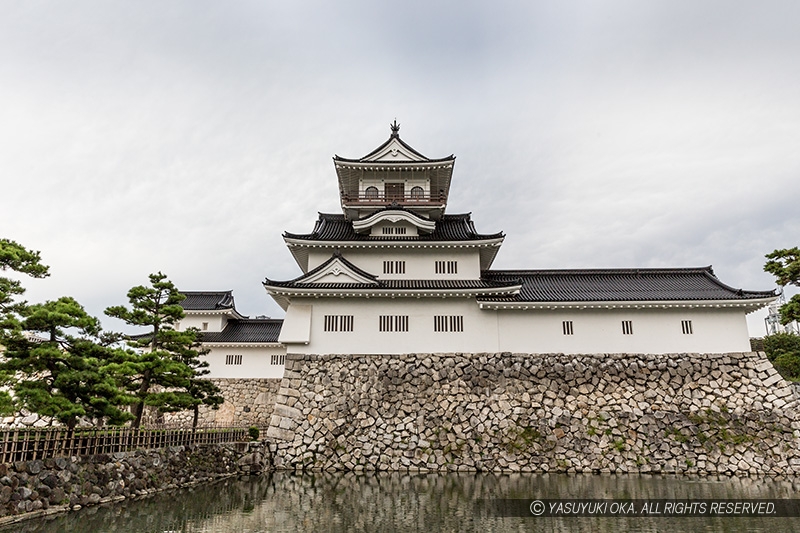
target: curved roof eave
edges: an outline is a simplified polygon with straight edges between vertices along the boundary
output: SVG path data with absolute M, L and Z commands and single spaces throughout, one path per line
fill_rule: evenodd
M 500 295 L 512 295 L 520 289 L 520 285 L 504 287 L 486 288 L 457 288 L 447 289 L 439 288 L 409 289 L 368 286 L 352 287 L 316 287 L 312 285 L 300 287 L 289 287 L 277 285 L 270 285 L 265 282 L 264 287 L 272 294 L 287 297 L 331 297 L 340 298 L 344 296 L 369 298 L 380 297 L 392 298 L 401 297 L 417 298 L 422 297 L 431 297 L 436 298 L 449 297 L 478 298 L 482 295 L 491 295 L 496 297 Z
M 433 159 L 429 158 L 418 151 L 401 139 L 398 132 L 393 132 L 386 141 L 366 155 L 359 158 L 345 158 L 334 154 L 334 161 L 358 163 L 363 162 L 376 162 L 368 159 L 377 155 L 387 148 L 388 145 L 395 141 L 408 151 L 421 159 L 421 162 L 441 162 L 455 159 L 454 154 L 444 158 Z M 406 161 L 405 163 L 410 163 Z
M 384 161 L 360 159 L 352 159 L 346 158 L 336 155 L 333 158 L 334 163 L 363 164 L 364 165 L 381 165 L 404 166 L 415 166 L 413 165 L 423 166 L 431 164 L 438 164 L 450 162 L 454 162 L 457 157 L 453 154 L 446 157 L 433 159 L 427 158 L 420 161 Z
M 294 279 L 285 282 L 281 282 L 277 280 L 272 280 L 265 278 L 263 285 L 266 287 L 279 286 L 283 283 L 300 283 L 304 280 L 312 277 L 326 268 L 333 262 L 338 260 L 344 265 L 358 275 L 373 282 L 378 283 L 377 276 L 363 270 L 342 256 L 341 252 L 335 251 L 330 258 L 311 270 Z
M 283 238 L 286 243 L 296 246 L 321 247 L 359 247 L 397 245 L 395 247 L 405 246 L 416 247 L 459 247 L 463 248 L 492 246 L 502 242 L 506 235 L 501 232 L 494 235 L 482 235 L 480 239 L 457 241 L 442 241 L 429 239 L 390 237 L 371 237 L 363 239 L 340 241 L 314 240 L 300 236 L 284 233 Z M 308 237 L 314 237 L 310 233 Z
M 642 302 L 665 301 L 675 302 L 690 301 L 740 301 L 771 300 L 777 297 L 775 291 L 747 291 L 730 287 L 714 276 L 712 267 L 677 268 L 605 269 L 519 270 L 483 270 L 482 276 L 491 280 L 522 279 L 523 288 L 519 296 L 506 302 L 528 303 L 567 302 Z
M 754 310 L 758 309 L 773 301 L 775 297 L 768 297 L 756 299 L 728 300 L 619 300 L 597 301 L 529 301 L 503 300 L 494 300 L 478 297 L 479 307 L 489 309 L 633 309 L 662 308 L 728 308 L 739 307 Z

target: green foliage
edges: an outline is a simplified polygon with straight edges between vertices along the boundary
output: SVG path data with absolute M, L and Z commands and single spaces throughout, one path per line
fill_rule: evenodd
M 122 375 L 125 388 L 137 398 L 134 408 L 134 427 L 140 427 L 145 405 L 153 406 L 164 412 L 194 409 L 194 426 L 197 422 L 199 405 L 206 404 L 215 407 L 223 403 L 218 388 L 208 381 L 200 379 L 206 372 L 207 363 L 199 358 L 204 353 L 200 349 L 197 330 L 176 331 L 174 325 L 185 316 L 180 303 L 185 297 L 161 272 L 149 275 L 150 285 L 132 287 L 127 294 L 130 306 L 117 306 L 106 308 L 106 315 L 124 320 L 127 324 L 149 328 L 146 333 L 129 339 L 129 345 L 136 350 L 128 353 L 123 360 L 110 366 L 111 370 Z
M 53 417 L 69 427 L 74 427 L 82 416 L 119 425 L 131 417 L 118 406 L 131 401 L 119 392 L 114 376 L 104 366 L 115 359 L 117 351 L 98 343 L 99 321 L 87 314 L 81 305 L 71 297 L 63 297 L 57 300 L 21 308 L 20 330 L 35 334 L 26 336 L 18 332 L 4 336 L 3 343 L 6 348 L 4 361 L 0 365 L 0 369 L 12 385 L 17 406 L 45 416 Z
M 800 353 L 785 353 L 777 356 L 773 362 L 775 368 L 781 376 L 788 380 L 793 381 L 800 380 Z
M 511 453 L 524 452 L 528 451 L 543 440 L 543 436 L 539 430 L 530 426 L 518 426 L 511 429 L 510 434 L 510 438 L 505 448 Z
M 35 278 L 41 278 L 49 275 L 49 267 L 41 263 L 40 253 L 28 250 L 21 245 L 11 240 L 2 238 L 0 241 L 0 270 L 11 270 L 28 275 Z
M 789 333 L 777 333 L 777 334 L 765 336 L 763 339 L 765 353 L 770 361 L 774 361 L 778 356 L 789 353 L 800 353 L 800 336 Z
M 169 341 L 159 332 L 172 329 L 174 323 L 184 317 L 184 312 L 180 304 L 185 298 L 165 275 L 160 272 L 149 276 L 151 286 L 136 286 L 130 289 L 127 294 L 131 309 L 124 306 L 113 306 L 106 309 L 105 313 L 109 316 L 121 319 L 128 324 L 138 326 L 148 326 L 153 328 L 153 334 L 131 342 L 132 346 L 156 349 Z
M 776 369 L 785 379 L 794 380 L 800 380 L 800 336 L 789 333 L 780 333 L 772 335 L 765 336 L 763 340 L 765 353 L 768 359 L 773 362 Z
M 795 247 L 788 249 L 779 249 L 770 253 L 765 256 L 768 260 L 764 267 L 765 271 L 776 276 L 778 285 L 785 286 L 790 284 L 800 286 L 800 248 Z
M 796 247 L 788 249 L 781 249 L 773 251 L 765 256 L 768 260 L 764 267 L 765 271 L 774 275 L 777 279 L 777 283 L 781 286 L 792 285 L 800 287 L 800 248 Z M 800 320 L 800 294 L 796 294 L 785 304 L 780 308 L 781 316 L 781 323 L 785 325 L 790 322 Z
M 9 393 L 5 391 L 0 391 L 0 416 L 8 416 L 12 415 L 17 411 L 15 402 Z
M 118 407 L 125 400 L 118 392 L 113 376 L 103 369 L 103 365 L 113 358 L 113 350 L 97 344 L 100 332 L 99 320 L 87 314 L 77 301 L 69 297 L 34 305 L 14 299 L 25 292 L 19 281 L 0 277 L 0 343 L 4 348 L 4 356 L 0 364 L 0 384 L 7 386 L 14 393 L 0 392 L 0 414 L 12 414 L 21 407 L 45 416 L 50 416 L 73 428 L 80 417 L 91 417 L 99 422 L 122 423 L 130 416 Z M 41 263 L 39 252 L 30 251 L 14 241 L 0 238 L 0 271 L 10 270 L 36 278 L 49 276 L 48 267 Z
M 672 427 L 667 430 L 666 435 L 668 437 L 672 437 L 676 441 L 680 443 L 685 443 L 689 441 L 689 437 L 683 434 L 681 430 L 675 427 Z
M 48 276 L 48 267 L 41 264 L 39 252 L 30 251 L 14 241 L 7 239 L 0 239 L 0 271 L 14 271 L 35 278 L 42 278 Z M 11 329 L 17 325 L 14 314 L 20 312 L 25 306 L 25 302 L 16 302 L 15 298 L 25 293 L 21 282 L 0 275 L 0 329 Z
M 251 440 L 256 441 L 258 440 L 260 435 L 260 431 L 258 427 L 254 426 L 252 426 L 248 428 L 248 434 L 251 439 Z

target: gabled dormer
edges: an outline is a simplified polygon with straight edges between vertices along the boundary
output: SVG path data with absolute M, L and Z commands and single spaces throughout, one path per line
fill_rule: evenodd
M 398 206 L 390 206 L 389 208 L 377 212 L 364 219 L 352 221 L 355 233 L 373 237 L 388 238 L 394 237 L 399 238 L 414 237 L 431 234 L 436 228 L 435 222 L 417 215 L 411 211 L 403 209 Z
M 334 156 L 334 162 L 339 182 L 342 209 L 349 220 L 359 220 L 373 212 L 394 204 L 413 211 L 423 217 L 436 220 L 442 217 L 446 206 L 455 159 L 453 155 L 439 159 L 428 158 L 403 141 L 399 135 L 399 124 L 395 121 L 391 126 L 391 134 L 389 139 L 370 153 L 358 159 L 351 159 Z
M 180 303 L 186 316 L 176 324 L 176 329 L 181 331 L 193 327 L 203 332 L 220 332 L 224 330 L 229 319 L 242 319 L 247 318 L 239 313 L 236 309 L 232 291 L 180 291 L 186 298 Z
M 330 259 L 311 271 L 296 279 L 294 283 L 311 284 L 352 284 L 377 285 L 377 277 L 369 273 L 362 270 L 344 258 L 339 252 L 335 252 Z

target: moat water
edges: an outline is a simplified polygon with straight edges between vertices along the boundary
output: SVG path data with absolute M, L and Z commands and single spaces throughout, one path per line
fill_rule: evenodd
M 29 532 L 201 533 L 318 531 L 343 532 L 457 532 L 466 531 L 495 532 L 629 532 L 683 531 L 704 532 L 800 532 L 800 518 L 762 517 L 670 517 L 643 516 L 571 517 L 501 516 L 484 505 L 497 499 L 546 500 L 578 498 L 657 500 L 662 499 L 702 500 L 723 499 L 789 499 L 798 497 L 800 482 L 765 478 L 680 478 L 643 476 L 496 474 L 317 473 L 297 474 L 279 472 L 257 477 L 245 477 L 156 495 L 148 498 L 86 508 L 67 514 L 31 520 L 7 526 L 0 531 Z

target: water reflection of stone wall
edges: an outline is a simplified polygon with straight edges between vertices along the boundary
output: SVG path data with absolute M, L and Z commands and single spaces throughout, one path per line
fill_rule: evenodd
M 800 473 L 800 419 L 797 415 L 798 400 L 792 388 L 777 373 L 761 353 L 649 355 L 539 355 L 505 354 L 416 354 L 395 356 L 287 355 L 286 370 L 268 432 L 276 450 L 275 459 L 277 468 L 347 470 L 597 472 L 765 473 Z
M 793 498 L 800 489 L 798 482 L 761 478 L 716 478 L 690 479 L 667 476 L 643 476 L 462 473 L 433 474 L 386 472 L 360 473 L 309 473 L 277 472 L 270 475 L 233 479 L 158 496 L 142 501 L 125 501 L 112 506 L 96 507 L 44 521 L 31 521 L 16 525 L 15 533 L 60 533 L 64 531 L 134 533 L 146 531 L 181 531 L 187 533 L 227 533 L 233 531 L 315 531 L 338 532 L 495 531 L 609 532 L 648 531 L 748 531 L 767 525 L 774 531 L 797 531 L 794 518 L 769 518 L 765 521 L 751 518 L 656 518 L 499 517 L 480 502 L 499 498 L 540 499 L 574 498 L 641 499 L 766 499 Z

